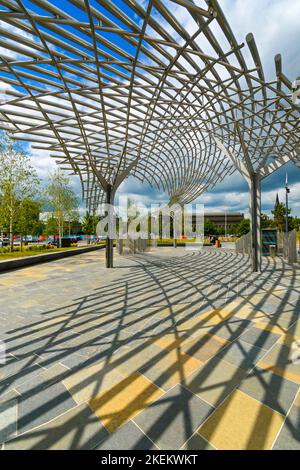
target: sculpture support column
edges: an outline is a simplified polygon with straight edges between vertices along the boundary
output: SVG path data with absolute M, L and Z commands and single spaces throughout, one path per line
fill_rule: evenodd
M 260 226 L 261 204 L 261 189 L 260 174 L 253 172 L 250 176 L 250 180 L 249 184 L 250 188 L 250 203 L 251 225 L 251 243 L 252 247 L 251 251 L 252 261 L 252 268 L 253 272 L 260 272 L 261 268 L 261 233 Z
M 171 212 L 171 216 L 173 223 L 173 247 L 176 248 L 177 248 L 176 230 L 177 229 L 176 224 L 176 219 L 174 211 Z
M 112 236 L 113 232 L 113 213 L 110 209 L 109 211 L 108 216 L 108 229 L 106 239 L 106 267 L 109 268 L 113 268 L 113 240 Z M 110 205 L 113 205 L 114 199 L 112 187 L 113 186 L 109 185 L 107 186 L 106 195 L 106 203 Z

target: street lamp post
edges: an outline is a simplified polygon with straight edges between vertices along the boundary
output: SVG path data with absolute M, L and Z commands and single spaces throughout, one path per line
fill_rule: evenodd
M 286 193 L 286 225 L 286 235 L 287 235 L 289 231 L 288 220 L 288 214 L 289 210 L 288 205 L 288 196 L 290 192 L 290 190 L 288 186 L 288 176 L 286 173 L 286 183 L 285 187 Z

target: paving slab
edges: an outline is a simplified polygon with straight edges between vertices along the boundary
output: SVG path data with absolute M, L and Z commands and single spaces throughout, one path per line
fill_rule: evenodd
M 299 352 L 297 345 L 300 338 L 299 302 L 300 270 L 296 265 L 291 268 L 276 260 L 270 265 L 263 259 L 262 273 L 252 274 L 247 258 L 232 252 L 205 248 L 196 252 L 168 247 L 129 257 L 114 256 L 116 268 L 108 271 L 104 265 L 104 250 L 11 272 L 0 273 L 1 318 L 0 337 L 6 347 L 0 370 L 0 404 L 3 410 L 1 429 L 4 448 L 34 449 L 45 448 L 103 449 L 142 448 L 198 449 L 233 448 L 297 448 L 299 439 L 297 432 L 298 401 L 295 397 L 300 386 Z
M 131 421 L 129 421 L 120 428 L 111 434 L 94 449 L 97 450 L 108 450 L 112 451 L 131 450 L 157 450 L 157 448 L 149 438 Z
M 188 450 L 186 451 L 193 450 L 217 450 L 196 432 L 181 448 L 180 450 Z
M 240 336 L 240 340 L 244 341 L 261 349 L 268 350 L 277 342 L 280 337 L 280 334 L 275 334 L 267 330 L 267 331 L 254 327 L 251 327 L 245 332 Z
M 112 387 L 115 384 L 122 381 L 123 377 L 120 372 L 115 369 L 108 368 L 104 362 L 99 362 L 91 366 L 83 368 L 71 374 L 63 380 L 63 384 L 70 393 L 75 401 L 79 403 L 87 402 L 91 399 L 99 394 L 100 392 Z
M 6 450 L 85 450 L 89 450 L 93 449 L 108 436 L 108 432 L 104 427 L 99 420 L 86 404 L 82 404 L 63 414 L 43 425 L 38 427 L 31 431 L 23 434 L 14 439 L 7 441 L 4 448 Z
M 245 370 L 251 370 L 255 365 L 266 352 L 266 351 L 262 349 L 241 340 L 242 339 L 237 339 L 235 342 L 225 347 L 222 351 L 217 354 L 218 357 L 236 366 Z
M 159 399 L 149 406 L 136 417 L 134 421 L 153 442 L 162 450 L 180 449 L 184 443 L 188 440 L 199 426 L 209 415 L 212 412 L 213 408 L 202 400 L 180 385 L 177 385 Z
M 215 357 L 209 361 L 198 370 L 189 376 L 185 386 L 191 391 L 208 403 L 215 407 L 222 403 L 227 396 L 239 385 L 247 373 L 246 371 L 237 367 L 236 366 L 218 358 L 219 357 Z
M 284 421 L 284 416 L 276 412 L 236 389 L 212 414 L 208 420 L 199 428 L 197 432 L 210 443 L 219 450 L 270 450 Z
M 242 382 L 238 388 L 245 393 L 278 412 L 284 415 L 287 414 L 294 400 L 299 389 L 298 385 L 273 373 L 270 371 L 258 368 L 254 368 L 250 373 Z
M 289 347 L 284 344 L 276 344 L 258 363 L 259 367 L 273 372 L 278 375 L 296 383 L 300 386 L 300 364 L 298 350 L 293 348 L 293 342 Z
M 273 447 L 274 450 L 300 450 L 300 428 L 299 424 L 300 408 L 300 393 L 298 393 L 297 397 L 289 413 L 279 434 Z
M 131 419 L 143 410 L 163 394 L 164 392 L 149 380 L 141 374 L 135 372 L 112 386 L 106 390 L 100 392 L 89 400 L 89 405 L 105 426 L 110 432 L 114 432 L 119 427 Z
M 11 399 L 0 402 L 0 444 L 11 438 L 17 435 L 17 427 L 18 405 L 18 399 Z
M 166 351 L 165 354 L 160 357 L 149 365 L 140 368 L 140 372 L 144 374 L 147 378 L 166 391 L 180 382 L 185 383 L 189 375 L 201 367 L 202 363 L 201 361 L 184 353 L 177 350 L 173 350 L 171 351 Z

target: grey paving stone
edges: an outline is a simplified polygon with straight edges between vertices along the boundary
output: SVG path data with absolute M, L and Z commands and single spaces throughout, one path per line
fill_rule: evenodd
M 259 328 L 252 327 L 244 333 L 242 335 L 240 338 L 241 340 L 260 348 L 267 350 L 271 348 L 276 342 L 279 339 L 280 335 L 275 334 L 268 331 L 259 329 Z
M 22 383 L 16 387 L 16 391 L 20 394 L 24 394 L 29 392 L 35 389 L 39 389 L 46 388 L 50 385 L 61 381 L 70 373 L 68 369 L 64 366 L 58 363 L 46 370 L 41 368 L 39 374 L 28 380 Z
M 5 402 L 14 399 L 19 398 L 20 395 L 16 390 L 12 389 L 8 390 L 10 391 L 5 392 L 1 395 L 0 396 L 0 402 Z
M 10 438 L 15 436 L 17 432 L 17 407 L 18 403 L 16 399 L 12 399 L 0 402 L 0 443 L 4 442 Z
M 31 365 L 27 359 L 19 359 L 15 364 L 8 366 L 8 377 L 5 378 L 5 380 L 0 381 L 0 396 L 5 393 L 12 388 L 16 387 L 22 383 L 33 378 L 40 373 L 41 369 L 40 365 L 34 364 L 30 359 Z
M 16 356 L 17 358 L 21 358 L 25 357 L 29 355 L 37 354 L 48 346 L 50 341 L 49 338 L 43 339 L 39 339 L 35 337 L 36 338 L 27 338 L 23 340 L 23 344 L 20 344 L 17 346 L 10 348 L 10 352 Z
M 59 359 L 59 362 L 70 369 L 73 369 L 81 366 L 81 364 L 84 368 L 85 366 L 88 362 L 88 358 L 79 354 L 77 352 L 73 352 L 69 354 L 66 354 Z
M 258 368 L 255 368 L 243 381 L 239 387 L 239 389 L 259 401 L 282 414 L 286 415 L 295 398 L 299 388 L 297 384 L 281 377 L 269 371 Z
M 93 449 L 108 436 L 108 432 L 86 404 L 82 404 L 61 415 L 49 422 L 17 437 L 5 443 L 5 450 L 68 450 L 72 449 L 77 450 L 86 450 Z
M 238 386 L 247 373 L 244 369 L 239 368 L 217 357 L 213 357 L 199 369 L 189 376 L 186 381 L 185 386 L 194 393 L 206 402 L 215 407 L 219 406 L 222 401 Z
M 61 348 L 55 348 L 52 350 L 47 350 L 39 353 L 36 357 L 36 363 L 40 365 L 42 367 L 47 369 L 51 368 L 56 364 L 67 358 L 73 354 L 72 350 L 65 350 Z
M 181 450 L 215 450 L 215 448 L 210 445 L 206 440 L 199 435 L 200 434 L 195 433 L 181 448 Z
M 152 404 L 142 411 L 138 416 L 134 418 L 134 421 L 151 440 L 161 449 L 179 449 L 196 430 L 212 411 L 212 407 L 186 389 L 179 385 L 177 385 Z
M 46 388 L 42 387 L 33 387 L 23 394 L 19 399 L 19 408 L 18 431 L 19 434 L 23 433 L 38 426 L 45 423 L 76 406 L 76 403 L 62 383 L 58 383 L 47 386 Z
M 19 377 L 30 373 L 34 370 L 40 370 L 36 363 L 36 357 L 34 356 L 22 359 L 18 359 L 10 355 L 8 355 L 4 364 L 0 366 L 0 382 L 9 378 L 10 377 Z
M 252 322 L 233 316 L 227 320 L 218 325 L 212 327 L 210 333 L 218 336 L 229 341 L 233 341 L 241 335 L 248 329 Z
M 298 395 L 292 408 L 284 423 L 284 424 L 281 430 L 273 447 L 274 450 L 300 450 L 300 392 Z
M 158 449 L 151 441 L 133 422 L 130 421 L 110 435 L 102 442 L 96 447 L 96 450 L 114 450 L 118 451 L 123 450 L 153 450 Z
M 217 354 L 216 356 L 236 366 L 245 370 L 252 369 L 258 361 L 266 352 L 266 351 L 262 349 L 245 342 L 239 339 L 238 338 L 235 342 L 229 345 Z

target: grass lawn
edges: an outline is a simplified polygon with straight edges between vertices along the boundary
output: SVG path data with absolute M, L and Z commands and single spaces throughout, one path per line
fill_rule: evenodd
M 25 247 L 24 247 L 22 252 L 18 250 L 16 250 L 10 253 L 10 252 L 1 253 L 1 248 L 0 251 L 0 261 L 8 260 L 17 258 L 30 256 L 48 253 L 71 250 L 73 249 L 84 248 L 88 246 L 89 245 L 85 245 L 85 246 L 74 247 L 62 248 L 48 248 L 43 250 L 39 249 L 35 250 L 31 247 L 31 249 L 30 250 Z

